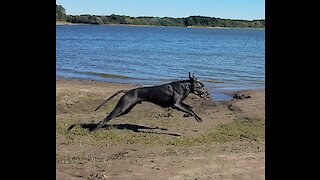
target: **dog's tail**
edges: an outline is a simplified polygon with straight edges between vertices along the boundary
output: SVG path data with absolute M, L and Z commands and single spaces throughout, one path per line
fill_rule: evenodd
M 127 90 L 121 90 L 117 92 L 110 97 L 106 100 L 94 110 L 96 111 L 102 106 L 106 103 L 111 99 L 117 95 L 121 93 L 125 93 L 129 91 Z

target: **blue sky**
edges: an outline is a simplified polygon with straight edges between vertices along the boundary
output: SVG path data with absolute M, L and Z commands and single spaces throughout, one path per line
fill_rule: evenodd
M 91 14 L 92 15 L 109 15 L 113 14 L 122 15 L 126 15 L 134 17 L 141 16 L 166 17 L 172 17 L 176 18 L 183 17 L 187 17 L 192 15 L 196 15 L 213 17 L 231 19 L 241 19 L 246 20 L 261 19 L 265 19 L 265 0 L 56 0 L 56 4 L 61 5 L 66 9 L 66 14 L 71 15 Z

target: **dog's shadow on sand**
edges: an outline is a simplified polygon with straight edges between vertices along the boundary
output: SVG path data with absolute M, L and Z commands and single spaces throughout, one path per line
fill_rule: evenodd
M 154 130 L 158 130 L 165 131 L 169 130 L 165 128 L 154 127 L 150 127 L 139 125 L 131 124 L 127 124 L 112 124 L 111 125 L 107 124 L 102 127 L 101 130 L 117 129 L 124 130 L 130 130 L 134 132 L 141 133 L 160 134 L 174 136 L 180 136 L 179 134 L 173 133 L 163 132 L 151 131 Z M 87 123 L 89 124 L 83 123 L 85 124 L 79 124 L 81 128 L 87 129 L 91 132 L 97 125 L 98 124 L 92 123 Z M 74 124 L 70 126 L 67 131 L 70 131 L 73 127 L 77 125 L 78 124 Z M 146 130 L 152 130 L 150 131 L 144 131 Z

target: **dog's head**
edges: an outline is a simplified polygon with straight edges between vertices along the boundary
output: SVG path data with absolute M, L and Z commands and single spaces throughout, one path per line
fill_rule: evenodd
M 190 71 L 189 73 L 189 80 L 191 84 L 191 90 L 190 92 L 195 94 L 202 98 L 203 98 L 206 93 L 207 93 L 207 91 L 204 87 L 204 85 L 201 81 L 197 80 L 197 79 L 194 75 L 193 73 L 192 77 Z

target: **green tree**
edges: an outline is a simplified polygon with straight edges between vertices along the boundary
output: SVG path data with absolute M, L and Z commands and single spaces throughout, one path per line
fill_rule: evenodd
M 60 5 L 56 5 L 56 21 L 67 21 L 67 17 L 66 12 L 64 7 Z

